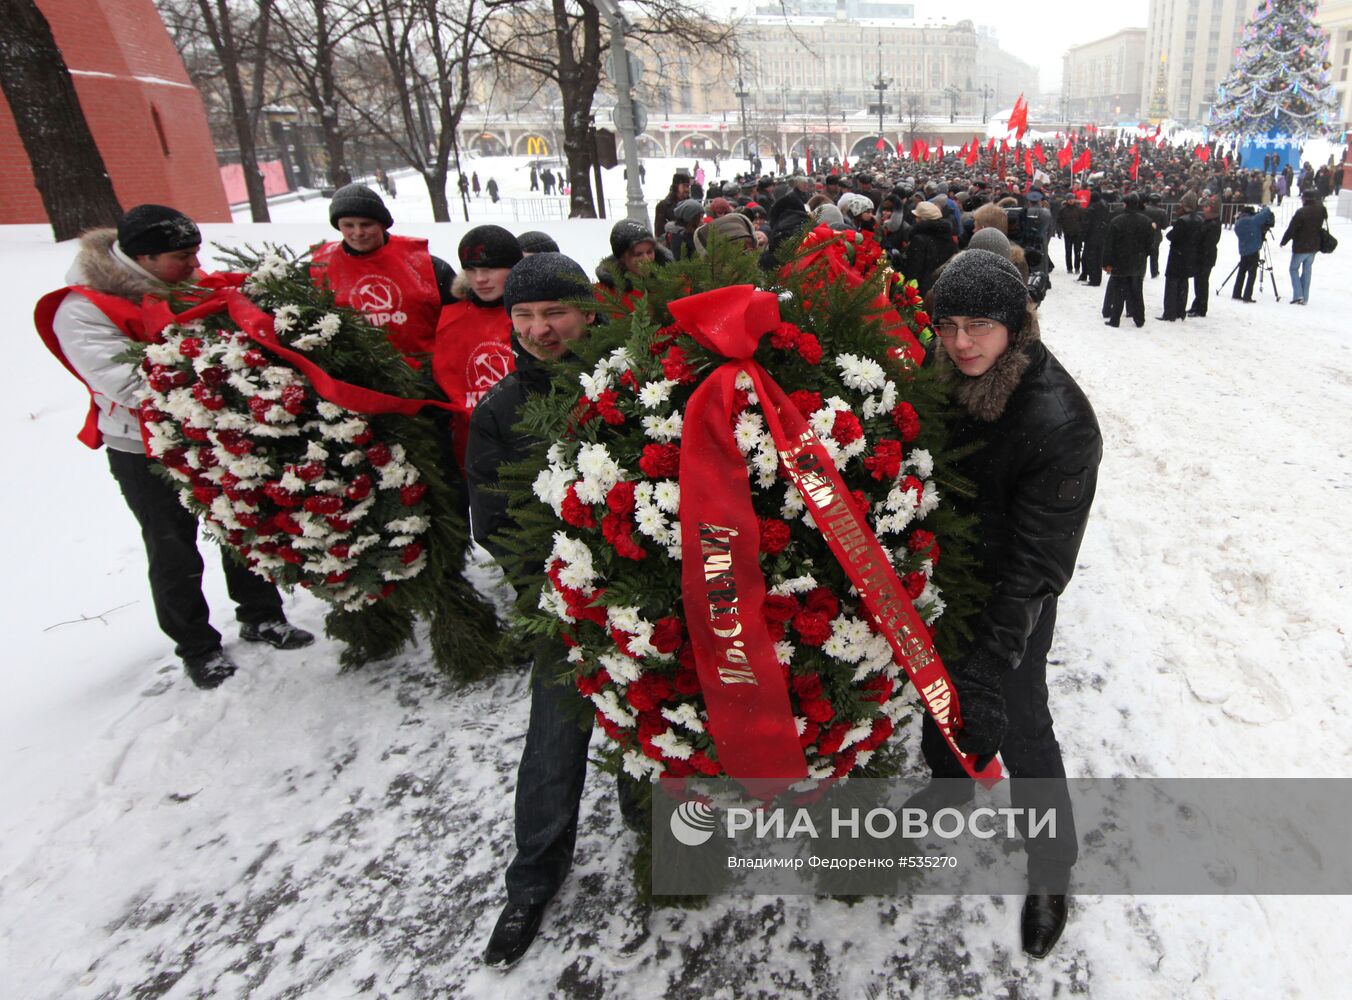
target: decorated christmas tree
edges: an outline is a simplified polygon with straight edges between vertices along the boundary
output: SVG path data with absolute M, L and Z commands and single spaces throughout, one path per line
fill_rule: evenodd
M 1266 0 L 1247 25 L 1230 74 L 1219 89 L 1212 129 L 1219 135 L 1251 140 L 1260 137 L 1281 137 L 1288 141 L 1327 135 L 1339 113 L 1330 80 L 1326 33 L 1315 23 L 1317 4 L 1312 0 Z

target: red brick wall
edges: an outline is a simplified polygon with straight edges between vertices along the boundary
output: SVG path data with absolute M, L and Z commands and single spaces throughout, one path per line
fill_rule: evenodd
M 201 221 L 230 221 L 229 211 L 200 95 L 191 82 L 151 0 L 37 0 L 61 49 L 92 132 L 124 209 L 145 201 L 168 204 Z M 42 223 L 47 219 L 9 108 L 0 94 L 0 223 Z

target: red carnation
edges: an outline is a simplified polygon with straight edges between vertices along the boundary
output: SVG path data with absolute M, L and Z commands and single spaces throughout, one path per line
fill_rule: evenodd
M 400 496 L 401 504 L 406 507 L 411 507 L 415 506 L 422 501 L 428 490 L 426 483 L 415 483 L 400 488 Z
M 861 422 L 855 414 L 848 410 L 838 410 L 831 429 L 831 436 L 843 447 L 864 436 Z
M 795 676 L 791 682 L 792 689 L 801 701 L 814 701 L 821 698 L 823 691 L 823 687 L 820 676 L 814 673 Z
M 916 498 L 916 504 L 918 508 L 923 496 L 923 482 L 913 475 L 908 475 L 900 482 L 900 488 L 903 493 L 914 491 Z
M 350 571 L 335 571 L 327 574 L 325 578 L 325 583 L 332 586 L 346 582 L 350 575 Z
M 901 581 L 908 596 L 913 601 L 919 598 L 926 585 L 926 579 L 923 573 L 917 572 L 912 572 L 904 576 Z
M 343 517 L 331 516 L 325 519 L 332 530 L 340 534 L 344 534 L 350 531 L 352 527 L 351 523 Z
M 891 695 L 894 687 L 894 682 L 886 676 L 880 674 L 872 677 L 861 686 L 863 690 L 871 693 L 863 696 L 863 700 L 885 703 Z
M 823 353 L 819 340 L 815 335 L 804 333 L 797 339 L 796 349 L 800 356 L 810 365 L 816 365 L 820 363 Z
M 267 414 L 273 404 L 270 400 L 265 399 L 260 396 L 253 396 L 248 401 L 248 408 L 255 422 L 260 423 L 267 423 Z
M 674 478 L 679 475 L 680 457 L 679 446 L 672 444 L 647 444 L 638 464 L 642 472 L 651 478 Z
M 793 625 L 798 634 L 802 643 L 809 646 L 820 646 L 825 643 L 831 634 L 830 619 L 825 615 L 818 612 L 802 611 L 794 616 Z
M 762 614 L 767 623 L 782 624 L 791 621 L 801 608 L 798 602 L 793 596 L 779 595 L 768 595 L 765 599 L 762 606 Z
M 203 345 L 200 339 L 189 337 L 181 339 L 178 348 L 179 353 L 186 358 L 194 358 L 200 355 Z
M 920 428 L 919 418 L 913 406 L 904 401 L 897 404 L 891 411 L 892 420 L 901 434 L 903 442 L 910 443 L 918 436 Z
M 835 710 L 828 700 L 822 698 L 813 700 L 805 700 L 800 703 L 800 708 L 804 716 L 808 721 L 820 724 L 829 722 L 834 716 Z
M 229 454 L 236 456 L 250 455 L 255 446 L 253 441 L 238 431 L 228 430 L 217 431 L 217 441 Z
M 894 480 L 900 473 L 903 454 L 902 443 L 894 439 L 883 439 L 876 444 L 872 455 L 865 459 L 865 465 L 875 479 L 885 481 Z
M 783 551 L 790 542 L 791 534 L 789 525 L 783 520 L 768 518 L 760 518 L 760 550 L 770 555 L 776 555 Z
M 935 538 L 933 533 L 923 529 L 916 529 L 912 533 L 908 540 L 907 545 L 912 552 L 923 552 L 929 548 L 934 544 Z
M 267 357 L 263 352 L 256 349 L 245 350 L 243 355 L 243 359 L 246 365 L 253 367 L 261 367 L 265 366 L 269 363 Z
M 382 442 L 378 442 L 369 447 L 365 453 L 368 460 L 372 465 L 378 468 L 387 465 L 392 459 L 392 452 L 388 445 Z
M 404 547 L 400 555 L 401 562 L 405 565 L 411 565 L 421 555 L 423 548 L 420 543 L 414 542 Z
M 198 485 L 193 488 L 193 495 L 199 503 L 209 506 L 214 499 L 220 495 L 221 490 L 215 486 L 203 485 Z
M 353 437 L 352 442 L 356 447 L 363 447 L 369 443 L 374 437 L 373 433 L 369 427 L 368 427 L 361 432 Z
M 838 758 L 832 774 L 832 778 L 840 778 L 847 774 L 854 768 L 857 758 L 857 753 L 852 749 Z
M 329 554 L 340 559 L 345 559 L 349 557 L 350 548 L 347 543 L 339 543 L 332 546 L 327 550 Z
M 609 509 L 616 514 L 625 515 L 631 514 L 635 508 L 635 483 L 631 481 L 622 481 L 617 483 L 607 492 L 606 503 Z
M 612 513 L 602 519 L 602 534 L 621 557 L 637 561 L 644 559 L 648 553 L 632 538 L 634 523 L 628 516 Z
M 199 379 L 204 383 L 211 386 L 216 386 L 226 381 L 228 377 L 228 372 L 223 366 L 215 365 L 203 369 L 199 374 Z
M 295 535 L 299 535 L 303 534 L 303 529 L 299 522 L 289 513 L 285 512 L 279 512 L 273 516 L 272 522 L 276 529 L 287 534 Z
M 625 417 L 617 407 L 618 393 L 614 390 L 606 390 L 599 394 L 594 404 L 596 411 L 607 424 L 614 425 L 624 424 Z
M 310 513 L 322 515 L 336 514 L 344 508 L 341 498 L 333 496 L 313 496 L 305 499 L 303 505 L 303 509 Z
M 722 770 L 719 764 L 707 756 L 705 752 L 697 750 L 690 756 L 689 763 L 696 772 L 708 776 L 714 776 L 720 774 Z
M 297 477 L 306 482 L 313 482 L 322 477 L 326 471 L 323 463 L 318 461 L 311 461 L 295 467 L 293 470 Z
M 681 619 L 674 616 L 670 616 L 660 619 L 655 625 L 650 640 L 650 644 L 661 653 L 667 654 L 676 652 L 680 647 L 684 639 L 684 628 Z
M 576 685 L 582 694 L 589 697 L 599 693 L 612 680 L 606 669 L 602 668 L 590 675 L 581 675 L 576 678 Z
M 790 394 L 790 400 L 805 418 L 809 417 L 823 407 L 822 397 L 820 393 L 804 390 L 796 390 Z
M 824 587 L 817 587 L 809 591 L 805 599 L 805 606 L 808 611 L 824 614 L 828 619 L 833 619 L 839 615 L 840 606 L 839 601 L 831 591 Z
M 674 685 L 676 693 L 687 696 L 698 694 L 702 690 L 696 670 L 683 668 L 675 674 Z
M 820 730 L 819 724 L 812 722 L 808 722 L 799 738 L 800 747 L 804 749 L 811 745 L 817 740 Z
M 696 376 L 693 369 L 686 360 L 684 352 L 679 346 L 672 346 L 661 361 L 665 378 L 680 383 L 689 383 L 695 381 Z
M 370 493 L 373 484 L 371 478 L 365 472 L 356 476 L 345 490 L 346 497 L 353 501 L 359 501 L 363 499 Z
M 561 515 L 566 522 L 574 527 L 589 528 L 596 528 L 595 516 L 590 505 L 584 503 L 577 497 L 576 490 L 577 482 L 570 484 L 566 492 L 561 505 Z
M 660 674 L 646 673 L 627 687 L 626 700 L 636 709 L 641 712 L 650 712 L 655 710 L 672 695 L 673 689 L 670 681 Z M 662 720 L 661 725 L 665 731 L 666 723 Z
M 288 490 L 276 482 L 269 482 L 263 488 L 263 493 L 277 505 L 284 508 L 290 508 L 298 506 L 301 501 Z
M 191 441 L 202 443 L 209 441 L 209 432 L 205 429 L 196 427 L 188 424 L 183 424 L 180 429 L 184 437 Z
M 276 554 L 284 561 L 293 565 L 301 565 L 305 560 L 305 556 L 301 553 L 296 551 L 289 546 L 279 547 Z
M 781 322 L 771 333 L 771 345 L 775 348 L 783 350 L 789 350 L 794 348 L 801 334 L 800 329 L 791 323 Z
M 818 752 L 822 755 L 833 755 L 839 751 L 846 735 L 851 728 L 851 724 L 847 722 L 841 722 L 829 728 L 818 743 Z

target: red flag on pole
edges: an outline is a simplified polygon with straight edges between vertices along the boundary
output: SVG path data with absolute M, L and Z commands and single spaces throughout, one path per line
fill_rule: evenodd
M 809 144 L 805 149 L 805 164 L 806 174 L 810 176 L 813 173 L 811 148 Z
M 1033 173 L 1034 168 L 1033 166 L 1034 158 L 1031 150 L 1025 149 L 1024 154 L 1023 162 L 1025 174 L 1030 177 Z
M 886 147 L 886 142 L 884 138 L 880 136 L 877 141 L 875 145 L 876 150 L 883 151 Z
M 1016 102 L 1007 122 L 1007 131 L 1016 131 L 1016 138 L 1021 139 L 1027 130 L 1027 124 L 1028 108 L 1022 92 Z
M 1209 162 L 1211 152 L 1209 147 L 1205 145 L 1200 144 L 1195 147 L 1195 154 L 1198 160 L 1202 162 Z
M 1090 169 L 1091 164 L 1091 152 L 1089 148 L 1085 148 L 1075 160 L 1072 166 L 1072 172 L 1079 172 Z
M 1065 146 L 1058 151 L 1057 155 L 1058 165 L 1063 168 L 1067 167 L 1071 162 L 1074 156 L 1073 143 L 1071 137 L 1067 136 L 1066 142 Z
M 969 166 L 975 165 L 978 161 L 979 153 L 979 143 L 975 136 L 964 159 L 965 164 Z
M 1133 145 L 1133 160 L 1129 172 L 1130 177 L 1135 182 L 1138 178 L 1140 158 L 1139 142 Z
M 1046 166 L 1046 155 L 1041 142 L 1035 144 L 1032 150 L 1034 156 L 1040 165 Z
M 941 161 L 944 157 L 944 150 L 942 140 L 936 141 L 935 154 L 936 158 Z

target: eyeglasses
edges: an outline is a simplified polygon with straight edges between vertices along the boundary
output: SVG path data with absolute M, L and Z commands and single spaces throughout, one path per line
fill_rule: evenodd
M 941 320 L 933 324 L 933 328 L 941 338 L 950 339 L 954 337 L 961 331 L 974 338 L 984 337 L 994 332 L 999 324 L 992 320 L 984 318 L 976 318 L 968 320 L 964 325 L 948 319 Z

